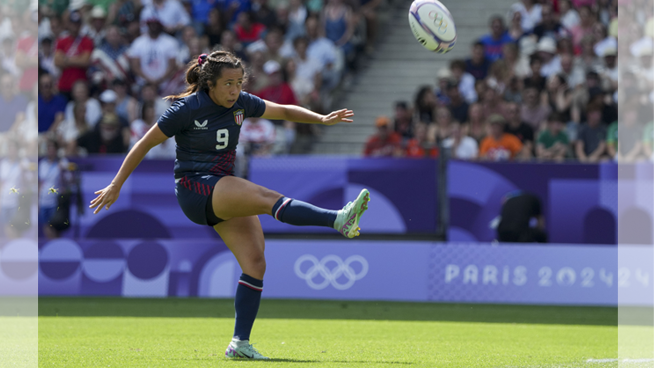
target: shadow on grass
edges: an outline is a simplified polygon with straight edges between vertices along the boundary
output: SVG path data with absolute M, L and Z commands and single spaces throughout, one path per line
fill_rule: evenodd
M 504 323 L 600 325 L 617 325 L 619 309 L 610 307 L 531 306 L 527 305 L 472 304 L 355 301 L 297 300 L 263 299 L 257 318 L 282 319 L 321 319 L 366 320 L 429 321 Z M 234 299 L 178 298 L 150 299 L 140 298 L 90 298 L 84 297 L 62 298 L 41 297 L 39 301 L 39 316 L 70 316 L 89 317 L 96 316 L 214 318 L 234 318 Z

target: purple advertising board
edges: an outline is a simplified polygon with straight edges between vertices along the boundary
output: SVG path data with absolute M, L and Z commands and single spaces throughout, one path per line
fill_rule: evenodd
M 621 172 L 626 170 L 631 182 L 620 185 L 631 185 L 639 196 L 622 195 L 618 204 L 617 165 L 610 163 L 597 165 L 578 164 L 490 163 L 450 161 L 447 173 L 447 193 L 449 200 L 449 219 L 448 242 L 493 242 L 496 234 L 490 225 L 500 212 L 504 196 L 515 189 L 535 193 L 541 200 L 550 242 L 566 244 L 616 244 L 618 225 L 634 223 L 633 217 L 647 225 L 652 223 L 653 213 L 651 206 L 645 208 L 635 200 L 652 191 L 652 164 L 643 164 L 621 167 Z M 253 159 L 250 168 L 250 180 L 288 196 L 309 202 L 325 208 L 340 208 L 365 187 L 371 191 L 369 210 L 360 222 L 363 232 L 371 234 L 433 234 L 437 231 L 438 209 L 436 160 L 345 158 L 341 157 L 293 156 Z M 123 187 L 119 201 L 110 210 L 94 215 L 87 209 L 80 217 L 75 209 L 71 212 L 71 229 L 63 234 L 67 239 L 148 238 L 179 239 L 218 239 L 212 228 L 195 225 L 185 217 L 175 198 L 172 161 L 145 160 L 135 171 Z M 93 193 L 109 183 L 120 166 L 122 158 L 94 158 L 76 160 L 82 172 L 81 183 L 83 204 L 95 197 Z M 332 233 L 331 229 L 316 227 L 296 227 L 281 223 L 268 216 L 260 216 L 265 233 Z M 629 242 L 636 244 L 651 244 L 652 236 Z
M 620 247 L 624 255 L 618 265 L 618 247 L 561 245 L 552 246 L 438 243 L 432 242 L 268 240 L 266 250 L 267 268 L 264 297 L 271 298 L 414 301 L 617 306 L 619 290 L 624 304 L 646 305 L 652 301 L 649 280 L 653 274 L 651 262 L 637 262 L 643 251 L 652 251 L 642 247 Z M 39 244 L 38 286 L 40 295 L 93 295 L 147 297 L 233 297 L 241 270 L 230 251 L 219 241 L 149 240 L 145 239 L 81 241 L 59 239 Z M 11 288 L 12 278 L 0 284 L 0 288 Z M 31 276 L 34 283 L 37 270 L 31 275 L 23 275 L 22 283 Z M 0 252 L 0 265 L 7 263 Z M 0 280 L 3 276 L 5 267 L 0 267 Z

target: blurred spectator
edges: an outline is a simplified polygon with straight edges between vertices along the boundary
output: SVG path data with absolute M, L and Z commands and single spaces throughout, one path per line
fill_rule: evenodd
M 520 104 L 522 103 L 522 88 L 523 90 L 522 80 L 516 76 L 510 78 L 504 93 L 503 97 L 505 101 L 510 102 L 514 102 Z
M 507 103 L 505 106 L 505 114 L 507 121 L 504 132 L 512 134 L 520 140 L 523 145 L 523 151 L 521 154 L 521 158 L 531 158 L 534 147 L 534 129 L 529 125 L 525 123 L 521 120 L 520 108 L 518 104 L 514 103 Z
M 453 81 L 447 84 L 447 95 L 450 101 L 448 107 L 452 117 L 458 122 L 466 122 L 468 119 L 468 114 L 469 106 L 463 98 L 460 92 L 459 85 Z
M 513 160 L 519 155 L 523 148 L 522 144 L 518 138 L 511 134 L 504 132 L 506 121 L 500 114 L 493 114 L 488 119 L 490 128 L 489 133 L 481 142 L 479 154 L 481 159 L 493 161 L 502 161 Z
M 19 90 L 23 93 L 31 93 L 38 80 L 39 54 L 39 46 L 37 37 L 35 24 L 31 23 L 26 26 L 26 30 L 18 39 L 16 47 L 16 66 L 20 69 L 21 75 L 19 82 Z
M 244 120 L 241 129 L 239 139 L 239 150 L 243 150 L 246 157 L 254 156 L 267 156 L 271 154 L 275 140 L 275 127 L 273 123 L 267 119 L 255 118 L 249 118 Z
M 578 13 L 572 5 L 570 0 L 558 0 L 558 4 L 560 20 L 561 23 L 566 30 L 571 30 L 581 23 L 581 21 Z
M 428 139 L 427 134 L 428 128 L 426 124 L 420 123 L 416 125 L 415 132 L 415 136 L 407 141 L 404 151 L 404 156 L 410 158 L 422 158 L 429 157 L 434 158 L 438 156 L 438 148 L 433 144 L 433 140 Z
M 544 217 L 542 211 L 541 201 L 534 195 L 520 191 L 516 191 L 507 194 L 503 200 L 499 223 L 497 229 L 498 241 L 502 242 L 523 243 L 547 243 L 547 236 L 545 229 Z M 531 225 L 533 218 L 536 223 L 533 228 Z
M 213 49 L 215 45 L 220 45 L 223 32 L 225 29 L 220 13 L 218 9 L 214 7 L 208 12 L 207 23 L 204 28 L 203 41 L 203 47 L 206 48 Z
M 561 115 L 564 122 L 568 122 L 572 120 L 571 111 L 573 97 L 571 91 L 568 87 L 565 78 L 562 74 L 555 74 L 550 76 L 547 80 L 546 88 L 543 97 L 547 99 L 547 103 L 550 107 L 550 111 L 557 112 Z
M 518 11 L 521 15 L 521 24 L 523 31 L 527 32 L 531 32 L 536 25 L 540 23 L 542 18 L 541 14 L 542 8 L 538 1 L 534 0 L 522 0 L 510 6 L 509 14 L 511 18 Z
M 91 129 L 92 125 L 87 121 L 86 115 L 87 109 L 85 103 L 76 103 L 73 107 L 73 113 L 72 120 L 65 119 L 57 129 L 58 145 L 64 148 L 67 155 L 75 155 L 76 142 L 77 139 Z
M 243 45 L 239 43 L 234 32 L 230 30 L 224 30 L 221 35 L 220 44 L 213 46 L 211 44 L 209 48 L 214 47 L 214 49 L 218 49 L 230 52 L 246 62 L 250 59 L 248 57 L 243 51 Z
M 593 14 L 591 10 L 588 6 L 583 6 L 578 8 L 579 10 L 580 23 L 574 26 L 570 29 L 570 33 L 572 36 L 573 45 L 577 48 L 581 46 L 582 40 L 583 39 L 588 36 L 592 37 L 593 33 L 593 28 L 596 23 L 596 18 Z
M 467 135 L 474 139 L 479 143 L 483 140 L 483 138 L 487 135 L 488 127 L 486 123 L 486 119 L 483 113 L 483 108 L 481 104 L 477 103 L 470 104 L 467 124 Z
M 503 47 L 505 44 L 514 42 L 513 38 L 508 33 L 505 26 L 503 18 L 500 16 L 493 16 L 490 20 L 489 25 L 490 29 L 490 33 L 480 38 L 480 42 L 484 45 L 486 58 L 492 62 L 493 62 L 503 57 Z
M 602 80 L 602 85 L 603 89 L 610 91 L 616 91 L 618 87 L 619 72 L 617 60 L 617 49 L 612 47 L 604 49 L 602 54 L 604 63 L 603 67 L 597 72 Z
M 466 72 L 466 65 L 464 60 L 453 60 L 450 64 L 450 70 L 452 74 L 453 79 L 458 83 L 459 89 L 467 103 L 472 103 L 477 101 L 477 95 L 475 89 L 475 79 L 470 73 Z
M 39 55 L 39 61 L 38 68 L 43 71 L 38 74 L 47 73 L 56 77 L 60 73 L 54 62 L 54 51 L 52 38 L 47 37 L 41 41 L 41 45 L 38 49 Z
M 445 107 L 437 107 L 435 113 L 435 123 L 428 126 L 428 140 L 431 142 L 437 143 L 441 142 L 445 139 L 450 137 L 452 133 L 452 126 L 454 122 L 452 118 L 452 115 L 449 109 Z
M 273 10 L 269 5 L 268 0 L 252 0 L 251 8 L 254 18 L 255 22 L 261 23 L 268 29 L 277 26 L 278 19 L 278 15 Z
M 68 102 L 65 111 L 65 119 L 73 122 L 73 108 L 75 104 L 82 104 L 86 106 L 86 121 L 92 126 L 96 125 L 102 114 L 102 109 L 99 101 L 94 98 L 90 97 L 88 83 L 85 81 L 80 80 L 73 85 L 72 94 L 72 101 Z
M 465 60 L 466 67 L 466 71 L 470 74 L 477 80 L 481 80 L 485 79 L 488 73 L 491 64 L 490 60 L 486 58 L 485 53 L 485 47 L 483 43 L 478 41 L 473 44 L 472 49 L 472 57 Z
M 0 52 L 0 66 L 2 67 L 2 71 L 13 74 L 16 77 L 20 77 L 21 71 L 16 64 L 16 44 L 13 35 L 4 38 L 1 43 Z
M 551 111 L 550 107 L 544 99 L 540 97 L 537 89 L 527 85 L 523 93 L 523 103 L 521 111 L 521 120 L 530 125 L 536 131 L 540 130 L 542 123 L 544 122 Z
M 608 154 L 621 163 L 632 163 L 646 158 L 646 153 L 643 147 L 642 136 L 643 138 L 643 125 L 639 120 L 639 107 L 637 103 L 632 102 L 625 105 L 625 111 L 621 113 L 621 120 L 618 128 L 618 122 L 612 123 L 608 129 L 606 142 Z
M 546 83 L 546 79 L 542 75 L 541 71 L 542 67 L 542 60 L 538 54 L 531 54 L 529 64 L 531 72 L 531 75 L 524 79 L 523 84 L 526 89 L 528 87 L 537 89 L 538 93 L 544 89 Z
M 107 10 L 108 14 L 106 23 L 116 25 L 124 29 L 131 23 L 135 23 L 137 29 L 139 28 L 138 23 L 137 15 L 142 9 L 143 2 L 139 0 L 116 0 L 110 4 Z
M 65 97 L 59 94 L 54 94 L 55 89 L 52 76 L 48 74 L 43 74 L 39 77 L 38 100 L 38 107 L 39 111 L 38 116 L 38 129 L 39 133 L 43 133 L 49 131 L 52 127 L 56 127 L 64 118 L 64 113 L 67 103 Z
M 573 54 L 565 53 L 560 55 L 561 65 L 561 71 L 562 75 L 566 78 L 568 86 L 571 88 L 575 88 L 581 84 L 585 83 L 585 73 L 583 68 L 579 64 L 575 65 Z
M 557 20 L 554 15 L 554 13 L 551 4 L 544 4 L 541 11 L 542 21 L 534 28 L 533 33 L 537 38 L 540 41 L 543 37 L 547 37 L 552 39 L 557 40 L 561 37 L 565 36 L 567 32 L 563 26 Z
M 141 28 L 141 32 L 145 34 L 148 32 L 149 26 L 148 21 L 154 18 L 158 19 L 163 26 L 163 30 L 169 34 L 174 35 L 184 27 L 190 24 L 190 18 L 186 10 L 178 0 L 151 0 L 151 3 L 145 6 L 141 12 L 140 16 Z
M 642 141 L 643 147 L 643 151 L 645 155 L 650 161 L 654 161 L 654 121 L 650 121 L 645 127 L 644 129 Z
M 411 110 L 408 105 L 406 101 L 396 101 L 395 106 L 394 131 L 400 135 L 404 139 L 411 139 L 414 134 L 414 127 Z
M 59 91 L 70 99 L 73 86 L 77 80 L 87 81 L 86 71 L 89 66 L 94 46 L 93 41 L 89 38 L 80 34 L 82 19 L 81 14 L 76 11 L 72 11 L 69 16 L 69 35 L 59 39 L 56 46 L 55 57 L 55 66 L 61 70 L 61 75 L 58 86 Z
M 543 37 L 539 42 L 537 48 L 538 54 L 541 60 L 542 64 L 540 72 L 543 77 L 548 77 L 561 71 L 561 64 L 560 57 L 556 53 L 556 42 L 551 38 L 547 37 Z
M 514 76 L 522 79 L 526 77 L 530 74 L 529 61 L 528 57 L 524 57 L 520 54 L 518 46 L 516 43 L 508 43 L 503 46 L 504 47 L 503 52 L 505 62 L 506 62 L 509 73 L 510 76 Z
M 340 78 L 343 67 L 342 56 L 342 52 L 336 48 L 333 42 L 325 37 L 320 35 L 319 21 L 317 17 L 313 16 L 308 16 L 305 22 L 305 28 L 310 42 L 307 51 L 308 56 L 316 59 L 320 61 L 322 66 L 323 86 L 324 90 L 331 90 L 337 85 Z
M 483 98 L 481 101 L 484 116 L 487 117 L 494 114 L 504 115 L 505 111 L 504 102 L 501 95 L 500 95 L 495 88 L 487 87 L 483 94 Z
M 92 39 L 96 47 L 101 45 L 104 41 L 107 31 L 105 27 L 106 25 L 107 14 L 105 9 L 101 6 L 96 5 L 91 9 L 90 16 L 91 20 L 90 24 L 83 27 L 81 31 L 82 34 Z
M 327 0 L 326 4 L 321 13 L 321 19 L 322 27 L 325 37 L 330 40 L 338 47 L 342 50 L 348 62 L 351 62 L 354 56 L 354 45 L 352 42 L 352 37 L 354 33 L 356 22 L 356 17 L 350 6 L 343 2 L 345 0 Z
M 128 88 L 125 81 L 121 79 L 114 79 L 111 84 L 111 86 L 117 97 L 116 104 L 116 112 L 119 117 L 124 120 L 128 122 L 136 120 L 138 113 L 139 108 L 137 100 L 128 94 Z
M 506 88 L 510 73 L 508 66 L 505 60 L 501 59 L 494 62 L 491 66 L 490 70 L 489 75 L 486 80 L 487 85 L 499 93 L 501 96 Z
M 288 82 L 297 100 L 299 105 L 306 107 L 314 111 L 321 111 L 321 102 L 319 90 L 320 76 L 319 70 L 311 78 L 307 73 L 307 68 L 298 69 L 298 62 L 301 60 L 289 59 L 284 66 L 284 71 Z
M 602 118 L 602 108 L 596 104 L 591 104 L 587 109 L 587 122 L 580 127 L 575 145 L 575 151 L 578 160 L 582 162 L 594 163 L 609 158 L 606 143 L 606 126 L 601 124 Z
M 281 55 L 280 50 L 283 44 L 283 32 L 279 28 L 273 27 L 268 30 L 262 40 L 258 40 L 252 43 L 246 48 L 246 52 L 250 54 L 255 51 L 263 51 L 265 60 L 273 60 L 281 64 L 284 62 L 284 57 Z
M 246 81 L 246 86 L 244 89 L 252 93 L 253 92 L 259 91 L 269 86 L 270 82 L 269 78 L 263 67 L 266 62 L 265 57 L 263 51 L 259 50 L 252 53 L 250 56 L 249 70 L 248 77 Z
M 516 12 L 509 16 L 509 20 L 510 18 L 509 24 L 508 31 L 507 31 L 509 35 L 515 42 L 519 42 L 527 36 L 529 32 L 526 32 L 522 27 L 522 15 L 520 12 Z
M 212 11 L 218 10 L 215 6 L 216 0 L 183 0 L 186 2 L 190 2 L 191 6 L 191 10 L 190 14 L 192 18 L 192 21 L 196 22 L 203 26 L 209 24 Z
M 366 26 L 366 53 L 371 54 L 374 49 L 374 44 L 376 40 L 377 36 L 377 10 L 382 2 L 381 0 L 361 0 L 360 3 L 361 6 L 358 11 L 365 18 Z
M 466 135 L 466 132 L 460 123 L 456 122 L 452 124 L 452 132 L 451 136 L 443 141 L 443 148 L 450 150 L 450 157 L 455 159 L 468 160 L 476 159 L 478 156 L 478 144 L 476 140 Z
M 142 105 L 140 114 L 141 118 L 133 121 L 130 125 L 130 132 L 131 130 L 129 145 L 130 149 L 154 126 L 158 118 L 155 114 L 155 107 L 154 103 L 150 102 Z M 170 138 L 149 150 L 145 157 L 147 159 L 171 159 L 176 157 L 176 149 L 174 140 Z
M 258 97 L 279 104 L 284 104 L 297 105 L 297 101 L 293 91 L 289 84 L 283 78 L 281 71 L 281 67 L 277 61 L 269 60 L 264 64 L 263 68 L 270 81 L 270 85 L 255 93 Z M 276 134 L 279 146 L 275 149 L 277 153 L 290 153 L 291 148 L 296 138 L 295 122 L 284 121 L 282 122 L 276 122 L 277 130 Z
M 567 135 L 564 130 L 565 126 L 565 119 L 559 114 L 554 112 L 549 115 L 545 129 L 539 134 L 536 149 L 538 159 L 543 160 L 563 161 L 567 155 L 570 142 Z
M 433 116 L 433 112 L 437 105 L 437 100 L 431 86 L 422 86 L 418 91 L 416 95 L 414 106 L 416 111 L 415 111 L 418 121 L 426 124 L 430 124 L 434 121 Z
M 105 116 L 116 116 L 121 126 L 120 130 L 123 137 L 125 147 L 129 147 L 130 137 L 130 129 L 129 122 L 118 114 L 116 109 L 118 96 L 117 96 L 116 92 L 110 89 L 107 89 L 100 94 L 99 98 L 101 103 L 102 109 L 102 116 L 99 121 L 103 121 Z
M 68 161 L 58 155 L 58 143 L 54 140 L 47 140 L 47 156 L 39 162 L 38 171 L 38 176 L 39 210 L 38 221 L 41 226 L 43 231 L 48 239 L 59 238 L 59 233 L 55 228 L 50 225 L 50 220 L 55 214 L 58 208 L 58 200 L 60 196 L 52 192 L 52 189 L 59 190 L 63 189 L 63 182 L 62 177 L 68 166 Z
M 245 47 L 254 42 L 260 39 L 266 29 L 264 25 L 254 21 L 253 16 L 250 12 L 241 12 L 238 16 L 236 25 L 234 27 L 234 31 L 237 38 L 240 43 Z
M 5 157 L 0 162 L 0 223 L 5 224 L 5 234 L 10 238 L 16 238 L 21 235 L 19 230 L 24 228 L 24 220 L 19 224 L 17 220 L 18 216 L 25 217 L 18 213 L 20 205 L 20 196 L 29 197 L 29 161 L 25 158 L 21 156 L 19 142 L 13 139 L 8 139 L 6 143 Z
M 6 133 L 13 126 L 17 119 L 18 114 L 25 112 L 28 102 L 23 94 L 18 94 L 15 78 L 13 75 L 7 73 L 0 76 L 0 111 L 2 112 L 0 115 L 0 133 Z
M 157 93 L 157 87 L 152 84 L 145 84 L 141 90 L 140 102 L 143 104 L 148 103 L 153 103 L 155 107 L 155 116 L 161 116 L 167 110 L 170 105 L 169 100 L 165 100 L 159 97 Z M 138 112 L 141 108 L 140 106 Z
M 101 78 L 107 83 L 115 79 L 121 79 L 126 81 L 130 79 L 130 68 L 129 59 L 127 54 L 128 46 L 124 44 L 123 39 L 120 34 L 118 26 L 109 26 L 106 32 L 105 42 L 104 42 L 93 50 L 91 57 L 94 69 L 100 72 Z
M 177 69 L 176 60 L 179 50 L 177 41 L 172 37 L 163 32 L 163 26 L 161 22 L 158 18 L 149 18 L 145 20 L 148 27 L 148 32 L 137 38 L 132 44 L 128 52 L 131 62 L 131 69 L 138 78 L 137 81 L 142 85 L 146 83 L 150 83 L 160 87 L 174 74 Z
M 401 137 L 390 128 L 390 119 L 385 116 L 381 116 L 376 119 L 375 125 L 377 128 L 377 133 L 371 137 L 370 137 L 365 146 L 364 155 L 370 157 L 383 157 L 402 156 L 401 144 Z
M 82 155 L 89 154 L 110 154 L 125 153 L 127 149 L 121 134 L 121 125 L 118 116 L 108 114 L 103 116 L 102 120 L 92 129 L 80 136 L 77 140 L 77 148 L 75 152 Z
M 288 23 L 285 35 L 285 39 L 288 41 L 293 41 L 297 37 L 306 35 L 305 22 L 309 14 L 305 5 L 302 0 L 289 0 L 288 19 Z

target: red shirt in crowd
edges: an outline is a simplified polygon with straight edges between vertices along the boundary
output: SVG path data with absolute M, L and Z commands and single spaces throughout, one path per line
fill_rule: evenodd
M 264 88 L 256 93 L 254 94 L 261 98 L 278 104 L 286 104 L 297 105 L 297 101 L 293 91 L 289 85 L 285 82 L 281 84 L 276 86 L 272 85 Z
M 400 148 L 401 139 L 400 135 L 395 132 L 390 132 L 386 138 L 382 140 L 378 135 L 371 136 L 366 144 L 364 152 L 364 156 L 376 156 L 378 157 L 383 156 L 390 157 L 394 155 L 396 151 Z
M 74 57 L 82 55 L 86 53 L 92 53 L 94 47 L 93 40 L 85 36 L 74 38 L 71 35 L 58 40 L 55 52 L 62 52 L 68 57 Z M 59 82 L 58 89 L 62 92 L 70 92 L 74 83 L 78 80 L 86 80 L 86 68 L 74 67 L 63 68 Z
M 420 158 L 429 157 L 434 158 L 438 156 L 438 149 L 435 147 L 425 150 L 419 143 L 417 139 L 413 138 L 408 141 L 405 150 L 405 156 L 411 158 Z
M 38 56 L 38 44 L 37 39 L 30 35 L 20 38 L 17 43 L 17 50 L 23 54 L 29 59 L 36 59 Z M 29 92 L 32 90 L 38 79 L 38 65 L 25 69 L 19 83 L 19 88 L 21 92 Z
M 237 24 L 234 28 L 235 33 L 239 41 L 246 44 L 252 43 L 260 39 L 262 34 L 266 28 L 263 24 L 257 23 L 253 23 L 249 31 Z

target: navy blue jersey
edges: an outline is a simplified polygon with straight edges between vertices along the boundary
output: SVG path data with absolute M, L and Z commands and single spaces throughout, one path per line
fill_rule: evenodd
M 214 103 L 205 91 L 199 91 L 173 103 L 158 120 L 158 126 L 165 135 L 169 137 L 175 136 L 176 145 L 175 178 L 180 178 L 188 174 L 233 175 L 235 152 L 239 137 L 241 125 L 245 118 L 262 116 L 265 111 L 265 103 L 262 99 L 243 91 L 232 108 L 225 108 Z

